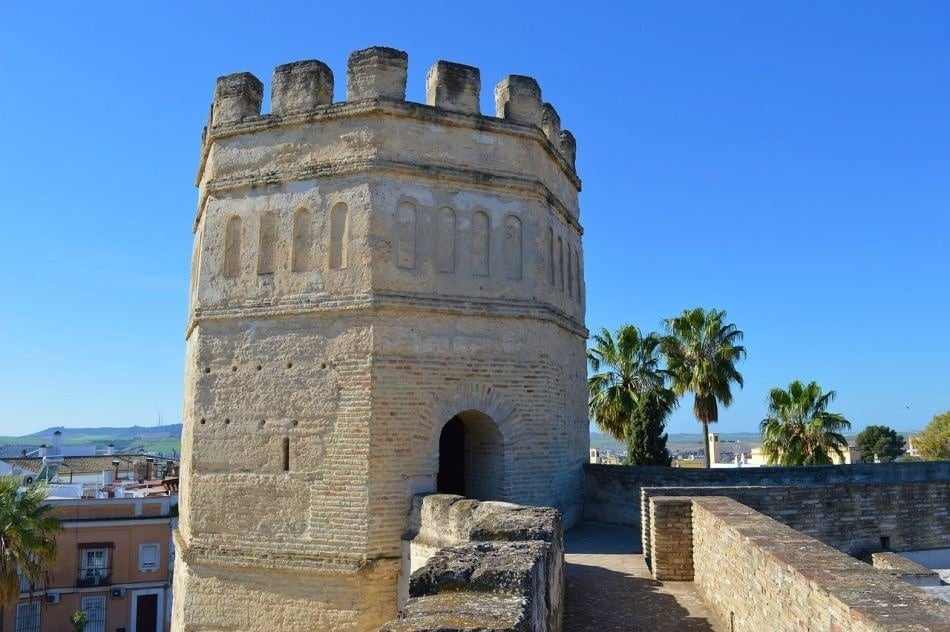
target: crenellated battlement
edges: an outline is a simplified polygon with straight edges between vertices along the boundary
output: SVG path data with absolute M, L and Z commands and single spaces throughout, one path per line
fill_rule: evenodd
M 275 67 L 271 88 L 271 112 L 262 116 L 263 83 L 251 73 L 243 72 L 219 77 L 216 85 L 208 138 L 227 131 L 237 125 L 255 122 L 268 126 L 279 122 L 282 118 L 311 113 L 328 115 L 352 113 L 352 109 L 344 106 L 371 103 L 412 103 L 406 101 L 408 56 L 405 52 L 385 47 L 372 47 L 351 53 L 348 60 L 346 101 L 333 103 L 334 76 L 329 66 L 317 60 L 299 61 Z M 479 68 L 439 59 L 430 67 L 426 76 L 425 105 L 452 115 L 466 115 L 536 128 L 574 174 L 576 145 L 570 132 L 561 130 L 559 116 L 551 104 L 542 102 L 541 88 L 535 79 L 520 75 L 508 75 L 494 86 L 495 116 L 483 115 L 480 110 L 481 78 Z

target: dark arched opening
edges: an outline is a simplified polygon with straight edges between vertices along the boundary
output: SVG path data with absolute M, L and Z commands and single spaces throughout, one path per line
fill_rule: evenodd
M 454 416 L 443 428 L 440 436 L 439 447 L 439 468 L 437 478 L 437 492 L 465 496 L 465 431 L 464 424 L 458 416 Z
M 435 489 L 440 493 L 457 494 L 481 500 L 504 500 L 503 485 L 505 476 L 501 433 L 492 419 L 479 411 L 469 410 L 452 417 L 442 429 L 439 442 L 439 467 Z

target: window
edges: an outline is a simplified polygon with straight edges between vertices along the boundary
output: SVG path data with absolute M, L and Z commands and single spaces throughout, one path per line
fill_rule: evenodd
M 18 573 L 19 585 L 19 589 L 20 593 L 28 593 L 36 589 L 35 585 L 24 575 Z
M 159 568 L 159 563 L 160 545 L 157 543 L 139 544 L 139 556 L 138 569 L 143 572 L 152 571 L 157 571 Z
M 83 632 L 105 632 L 105 611 L 106 607 L 105 600 L 105 596 L 99 595 L 93 596 L 83 596 L 81 600 L 81 610 L 85 612 L 87 616 L 87 624 Z
M 40 605 L 39 601 L 30 601 L 32 602 L 21 603 L 17 605 L 15 623 L 15 632 L 39 632 L 40 628 Z
M 109 585 L 111 581 L 111 568 L 109 551 L 110 545 L 97 545 L 81 544 L 79 554 L 80 564 L 78 580 L 78 586 L 83 587 Z
M 20 594 L 30 594 L 43 591 L 45 589 L 44 582 L 42 578 L 38 581 L 31 581 L 22 571 L 22 567 L 20 567 L 17 572 L 18 576 L 19 590 Z M 35 561 L 35 558 L 31 555 L 30 557 L 31 561 Z M 2 627 L 0 627 L 0 631 L 2 631 Z

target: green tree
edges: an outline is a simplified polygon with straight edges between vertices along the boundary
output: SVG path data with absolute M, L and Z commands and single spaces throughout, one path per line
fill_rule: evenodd
M 919 451 L 922 458 L 926 460 L 950 460 L 950 410 L 935 416 L 925 429 L 917 436 L 913 440 Z
M 670 465 L 670 457 L 666 447 L 667 436 L 664 431 L 666 419 L 676 405 L 676 397 L 666 386 L 666 375 L 660 366 L 660 336 L 653 332 L 643 335 L 634 325 L 623 325 L 614 337 L 606 328 L 593 337 L 594 345 L 588 352 L 588 361 L 592 374 L 588 379 L 590 416 L 603 431 L 627 444 L 627 463 L 638 465 Z
M 84 632 L 88 624 L 88 616 L 86 612 L 81 610 L 77 610 L 71 615 L 70 620 L 71 623 L 75 632 Z
M 806 385 L 797 380 L 789 384 L 788 389 L 774 388 L 769 393 L 769 416 L 761 421 L 762 450 L 770 464 L 791 465 L 821 465 L 833 463 L 829 453 L 834 451 L 841 459 L 848 448 L 848 442 L 841 432 L 850 428 L 850 422 L 840 414 L 827 412 L 828 405 L 837 396 L 834 390 L 823 393 L 818 384 L 813 381 Z
M 667 369 L 671 377 L 671 388 L 678 397 L 690 392 L 694 394 L 693 413 L 703 428 L 705 467 L 710 468 L 710 456 L 708 446 L 709 424 L 718 421 L 718 406 L 728 407 L 732 401 L 731 384 L 743 385 L 743 378 L 735 366 L 746 354 L 745 346 L 740 345 L 744 333 L 731 323 L 726 323 L 726 312 L 713 309 L 707 311 L 698 307 L 691 310 L 684 310 L 680 316 L 664 320 L 667 333 L 663 338 L 661 347 L 667 362 Z
M 883 462 L 891 462 L 905 454 L 905 439 L 893 429 L 884 425 L 869 425 L 856 436 L 855 443 L 862 453 L 862 460 L 871 463 L 876 455 Z
M 9 606 L 17 602 L 19 595 L 19 574 L 32 584 L 38 584 L 44 581 L 48 569 L 56 559 L 56 535 L 61 528 L 58 520 L 50 514 L 52 507 L 44 502 L 47 494 L 44 488 L 32 484 L 21 491 L 19 482 L 12 477 L 0 477 L 0 604 Z

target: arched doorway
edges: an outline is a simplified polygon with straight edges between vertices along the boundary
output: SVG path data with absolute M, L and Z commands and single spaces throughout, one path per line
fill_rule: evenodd
M 504 500 L 504 484 L 505 474 L 502 437 L 497 426 L 489 416 L 477 410 L 467 410 L 453 417 L 442 428 L 439 443 L 439 467 L 435 489 L 440 493 L 456 494 L 480 500 Z

